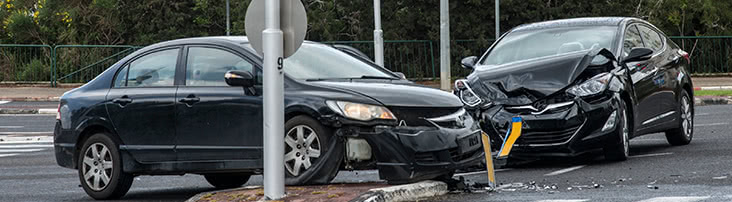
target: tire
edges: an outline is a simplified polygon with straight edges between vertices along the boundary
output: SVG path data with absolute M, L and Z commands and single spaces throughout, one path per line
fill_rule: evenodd
M 125 195 L 131 187 L 133 180 L 133 175 L 123 172 L 122 165 L 123 165 L 117 144 L 110 138 L 109 134 L 101 133 L 97 133 L 86 139 L 78 156 L 77 165 L 80 183 L 85 192 L 93 198 L 98 200 L 111 199 L 116 199 Z
M 629 141 L 632 136 L 633 129 L 628 117 L 630 113 L 627 109 L 625 101 L 620 100 L 618 110 L 618 121 L 616 125 L 616 135 L 610 138 L 613 143 L 608 146 L 604 148 L 604 153 L 606 160 L 613 161 L 623 161 L 627 159 L 629 155 Z
M 285 168 L 286 184 L 291 185 L 327 184 L 336 176 L 343 158 L 343 143 L 339 138 L 335 138 L 332 131 L 310 117 L 301 115 L 289 119 L 285 124 Z M 299 130 L 302 136 L 297 135 Z
M 686 91 L 682 91 L 681 96 L 677 110 L 679 115 L 679 127 L 665 132 L 666 137 L 669 144 L 676 146 L 685 145 L 689 144 L 693 138 L 693 127 L 694 107 L 691 101 L 690 97 Z
M 207 182 L 213 186 L 219 189 L 225 189 L 241 187 L 243 185 L 248 181 L 251 175 L 247 173 L 226 173 L 222 174 L 205 174 L 204 176 Z

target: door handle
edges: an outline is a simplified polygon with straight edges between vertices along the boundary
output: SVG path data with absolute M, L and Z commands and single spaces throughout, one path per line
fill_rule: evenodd
M 134 100 L 125 95 L 124 96 L 112 100 L 114 104 L 115 103 L 118 104 L 122 106 L 124 106 L 132 102 Z
M 189 95 L 188 97 L 180 99 L 179 101 L 183 103 L 186 103 L 187 105 L 191 105 L 200 101 L 200 98 L 196 97 L 194 96 L 196 95 Z

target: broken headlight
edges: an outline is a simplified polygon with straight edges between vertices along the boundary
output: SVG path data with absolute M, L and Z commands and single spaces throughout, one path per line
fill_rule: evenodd
M 396 119 L 392 112 L 388 109 L 384 107 L 380 106 L 356 103 L 341 101 L 326 101 L 326 103 L 330 109 L 348 118 L 364 121 L 369 121 L 375 119 Z
M 578 85 L 569 88 L 566 92 L 573 95 L 582 97 L 586 96 L 595 95 L 605 91 L 607 88 L 611 78 L 612 78 L 612 75 L 608 73 L 603 73 L 597 75 L 582 83 Z
M 459 97 L 463 102 L 465 104 L 471 107 L 477 106 L 479 104 L 483 102 L 483 101 L 468 85 L 468 83 L 466 79 L 455 80 L 455 88 L 459 91 L 456 95 L 460 96 Z

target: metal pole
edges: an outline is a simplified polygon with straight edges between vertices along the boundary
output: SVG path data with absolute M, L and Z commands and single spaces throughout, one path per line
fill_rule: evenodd
M 284 187 L 285 176 L 284 165 L 284 95 L 282 63 L 283 57 L 283 32 L 280 27 L 280 0 L 267 0 L 265 4 L 265 24 L 266 29 L 262 32 L 264 61 L 263 75 L 264 79 L 263 84 L 263 102 L 264 108 L 263 115 L 264 120 L 263 124 L 264 130 L 264 190 L 266 199 L 271 200 L 279 200 L 285 196 Z M 282 0 L 283 7 L 290 6 L 291 0 Z
M 384 65 L 384 50 L 383 31 L 381 27 L 381 20 L 380 7 L 381 9 L 380 1 L 382 0 L 374 0 L 374 18 L 375 22 L 374 39 L 374 44 L 375 60 L 376 64 L 383 67 Z
M 496 42 L 500 36 L 500 5 L 499 0 L 495 0 L 495 36 Z
M 230 5 L 229 0 L 226 0 L 226 35 L 229 36 L 230 34 Z
M 440 53 L 441 85 L 441 89 L 448 91 L 450 90 L 450 46 L 449 23 L 449 0 L 440 0 Z

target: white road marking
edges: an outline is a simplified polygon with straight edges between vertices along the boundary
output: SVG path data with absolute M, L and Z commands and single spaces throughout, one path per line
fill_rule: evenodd
M 559 170 L 549 173 L 545 174 L 544 176 L 553 176 L 562 174 L 576 170 L 580 169 L 586 166 L 587 165 L 578 165 L 580 166 L 575 166 Z
M 707 124 L 694 124 L 694 126 L 698 127 L 713 126 L 723 125 L 727 125 L 730 123 L 711 123 Z
M 10 102 L 12 101 L 0 101 L 0 105 L 3 104 L 5 104 Z
M 554 199 L 552 200 L 539 200 L 535 202 L 582 202 L 589 201 L 589 199 Z
M 697 113 L 693 115 L 697 116 L 704 116 L 711 115 L 711 113 Z
M 0 158 L 3 157 L 7 157 L 19 155 L 20 154 L 14 153 L 12 154 L 0 154 Z
M 28 152 L 35 152 L 45 150 L 43 149 L 0 149 L 0 153 L 16 153 L 21 152 L 19 153 Z
M 0 145 L 0 149 L 8 149 L 25 148 L 47 148 L 55 146 L 52 144 L 25 144 L 23 145 Z
M 15 129 L 24 128 L 24 126 L 0 126 L 0 129 Z
M 38 109 L 38 113 L 41 114 L 56 114 L 58 111 L 58 109 L 48 108 L 46 109 Z
M 468 176 L 472 175 L 483 174 L 487 173 L 487 171 L 477 171 L 473 172 L 463 173 L 455 174 L 455 176 Z M 494 172 L 498 172 L 512 170 L 509 168 L 505 168 L 507 169 L 498 169 L 494 170 Z
M 0 132 L 0 135 L 52 135 L 53 133 L 53 131 L 48 131 L 50 132 Z
M 0 136 L 0 145 L 5 144 L 18 144 L 39 143 L 53 143 L 53 136 L 11 136 L 13 137 L 5 136 Z
M 657 156 L 670 155 L 674 153 L 671 152 L 667 152 L 663 153 L 655 153 L 647 154 L 637 155 L 629 156 L 629 158 L 635 158 L 650 157 Z
M 704 200 L 710 198 L 710 196 L 687 196 L 685 197 L 657 197 L 644 200 L 638 202 L 692 202 Z
M 55 116 L 55 112 L 54 114 L 0 114 L 0 117 L 8 117 L 25 116 Z

